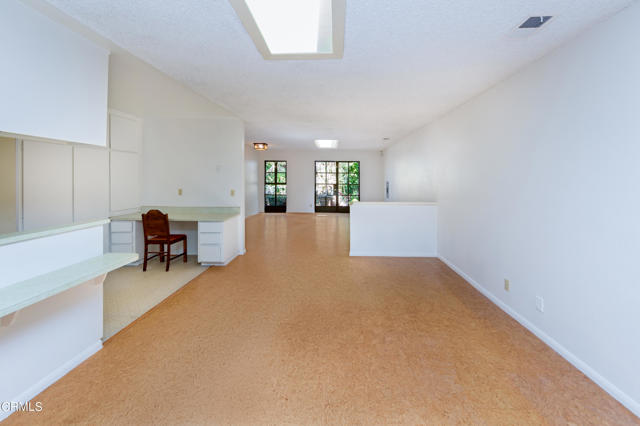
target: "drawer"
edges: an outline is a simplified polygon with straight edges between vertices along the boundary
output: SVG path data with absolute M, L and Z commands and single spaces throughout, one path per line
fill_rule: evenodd
M 113 244 L 112 242 L 111 247 L 111 252 L 121 253 L 132 253 L 134 252 L 133 247 L 131 244 Z
M 222 222 L 199 222 L 198 225 L 198 231 L 201 232 L 222 232 L 223 230 L 224 223 Z
M 211 262 L 222 262 L 221 255 L 221 247 L 217 245 L 199 245 L 198 250 L 198 261 L 206 263 Z
M 198 243 L 201 244 L 220 244 L 222 241 L 222 233 L 216 232 L 199 232 L 198 237 Z
M 133 221 L 115 221 L 111 222 L 111 232 L 132 232 L 133 230 Z
M 112 232 L 111 235 L 111 243 L 114 244 L 132 244 L 133 242 L 133 234 L 130 232 Z

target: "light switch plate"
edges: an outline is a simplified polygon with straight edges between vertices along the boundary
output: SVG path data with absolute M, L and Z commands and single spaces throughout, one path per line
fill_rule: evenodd
M 544 312 L 544 301 L 543 297 L 539 296 L 536 296 L 536 309 L 540 312 Z
M 510 281 L 508 279 L 504 279 L 504 290 L 508 292 L 510 289 Z

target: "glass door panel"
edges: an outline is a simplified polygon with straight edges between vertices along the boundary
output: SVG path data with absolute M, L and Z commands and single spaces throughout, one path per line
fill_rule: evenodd
M 359 200 L 360 188 L 359 190 L 360 170 L 360 166 L 359 162 L 355 161 L 350 162 L 346 161 L 315 161 L 315 212 L 349 212 L 349 205 L 354 201 Z
M 287 161 L 265 161 L 264 198 L 264 203 L 265 213 L 280 212 L 286 212 L 287 198 Z

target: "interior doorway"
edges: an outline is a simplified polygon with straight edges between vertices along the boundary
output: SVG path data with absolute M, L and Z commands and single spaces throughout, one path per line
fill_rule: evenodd
M 315 161 L 315 212 L 331 212 L 348 213 L 350 204 L 354 201 L 360 201 L 360 161 Z

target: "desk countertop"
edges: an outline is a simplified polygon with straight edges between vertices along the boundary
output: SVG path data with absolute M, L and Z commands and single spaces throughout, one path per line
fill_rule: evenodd
M 169 214 L 169 221 L 194 222 L 222 222 L 240 215 L 240 207 L 185 207 L 163 206 L 143 206 L 139 211 L 132 213 L 118 215 L 111 217 L 111 221 L 126 221 L 141 220 L 141 216 L 142 212 L 146 212 L 153 209 L 157 209 L 165 213 Z

